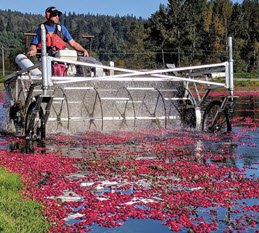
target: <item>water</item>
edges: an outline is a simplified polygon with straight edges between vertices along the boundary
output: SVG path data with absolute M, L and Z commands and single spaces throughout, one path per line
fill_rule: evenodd
M 89 230 L 95 233 L 135 233 L 160 232 L 165 233 L 174 231 L 186 232 L 191 229 L 197 232 L 211 231 L 216 232 L 256 232 L 258 217 L 258 170 L 259 158 L 258 154 L 259 138 L 258 97 L 241 97 L 238 103 L 233 120 L 233 132 L 228 135 L 218 135 L 188 130 L 143 130 L 139 132 L 127 132 L 119 131 L 111 133 L 90 132 L 86 134 L 70 135 L 50 135 L 45 144 L 38 144 L 4 135 L 0 138 L 0 162 L 11 171 L 21 174 L 28 185 L 27 195 L 43 202 L 48 209 L 47 216 L 54 222 L 58 223 L 52 232 L 67 232 L 67 228 L 73 229 L 77 232 Z

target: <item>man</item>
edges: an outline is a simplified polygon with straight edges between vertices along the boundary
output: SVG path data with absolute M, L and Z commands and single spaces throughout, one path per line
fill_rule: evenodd
M 74 40 L 70 34 L 65 26 L 59 24 L 59 18 L 62 14 L 61 10 L 60 12 L 56 7 L 48 7 L 45 12 L 45 16 L 47 20 L 44 24 L 44 25 L 46 29 L 46 39 L 47 51 L 50 55 L 54 56 L 56 51 L 59 50 L 63 49 L 66 47 L 66 43 L 68 43 L 71 47 L 77 51 L 82 53 L 83 55 L 88 57 L 89 55 L 88 51 L 82 47 L 79 43 Z M 40 26 L 35 30 L 36 34 L 33 38 L 29 51 L 27 55 L 31 57 L 35 56 L 37 54 L 37 50 L 41 49 L 41 30 Z

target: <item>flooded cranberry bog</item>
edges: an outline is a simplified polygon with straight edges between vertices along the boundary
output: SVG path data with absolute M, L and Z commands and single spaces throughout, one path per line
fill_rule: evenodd
M 256 152 L 258 149 L 257 92 L 248 94 L 252 97 L 245 99 L 248 93 L 240 93 L 241 99 L 234 91 L 232 37 L 228 37 L 226 61 L 219 63 L 175 68 L 172 64 L 165 68 L 154 70 L 131 70 L 119 67 L 103 65 L 92 59 L 82 62 L 73 51 L 65 50 L 53 57 L 47 55 L 45 26 L 41 26 L 42 43 L 41 62 L 33 65 L 27 57 L 21 54 L 16 57 L 17 64 L 22 69 L 4 77 L 5 95 L 2 110 L 7 119 L 4 127 L 7 133 L 1 137 L 0 164 L 10 171 L 21 175 L 24 184 L 23 197 L 43 202 L 43 212 L 51 224 L 50 232 L 169 232 L 173 231 L 190 232 L 232 232 L 255 231 L 258 223 L 258 157 Z M 59 64 L 65 64 L 67 68 L 66 73 L 56 74 L 55 67 Z M 236 111 L 232 109 L 237 102 Z
M 105 232 L 109 233 L 120 232 L 221 232 L 258 232 L 258 213 L 259 209 L 258 200 L 259 193 L 258 184 L 258 165 L 259 161 L 258 150 L 259 143 L 258 92 L 245 93 L 241 92 L 236 104 L 235 112 L 232 118 L 232 132 L 221 134 L 210 133 L 187 129 L 156 129 L 128 131 L 111 131 L 107 132 L 93 131 L 77 134 L 50 134 L 44 144 L 28 141 L 8 135 L 1 135 L 0 142 L 0 164 L 5 167 L 7 171 L 17 173 L 21 175 L 24 185 L 23 193 L 24 197 L 42 202 L 44 207 L 43 212 L 52 224 L 51 232 Z

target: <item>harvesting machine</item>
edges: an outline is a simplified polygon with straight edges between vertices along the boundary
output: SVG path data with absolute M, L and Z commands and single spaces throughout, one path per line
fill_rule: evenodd
M 76 52 L 71 50 L 60 50 L 55 57 L 49 56 L 46 51 L 46 31 L 42 27 L 42 43 L 41 58 L 38 64 L 33 65 L 25 55 L 18 55 L 16 59 L 21 69 L 5 77 L 5 87 L 9 109 L 8 130 L 17 133 L 29 139 L 45 139 L 47 132 L 68 131 L 73 133 L 88 130 L 108 130 L 123 129 L 132 130 L 142 128 L 169 128 L 182 126 L 201 130 L 214 132 L 231 130 L 230 115 L 234 103 L 233 85 L 232 37 L 228 39 L 229 60 L 221 63 L 184 67 L 175 67 L 171 65 L 164 69 L 152 70 L 134 70 L 115 67 L 112 62 L 108 65 L 103 65 L 90 57 L 87 62 L 83 62 L 78 59 Z M 219 100 L 210 100 L 210 93 L 218 89 L 222 89 L 223 97 Z M 214 78 L 222 75 L 223 83 Z

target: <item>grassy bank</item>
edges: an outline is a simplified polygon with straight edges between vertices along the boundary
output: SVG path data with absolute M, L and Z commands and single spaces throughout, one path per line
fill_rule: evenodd
M 22 184 L 20 178 L 17 174 L 12 174 L 4 172 L 4 168 L 0 167 L 0 232 L 7 233 L 36 233 L 43 233 L 48 232 L 49 226 L 48 222 L 41 213 L 41 204 L 34 202 L 30 200 L 24 200 L 21 196 L 19 192 L 22 188 Z
M 254 79 L 235 79 L 234 82 L 234 87 L 259 87 L 259 78 L 258 80 Z

